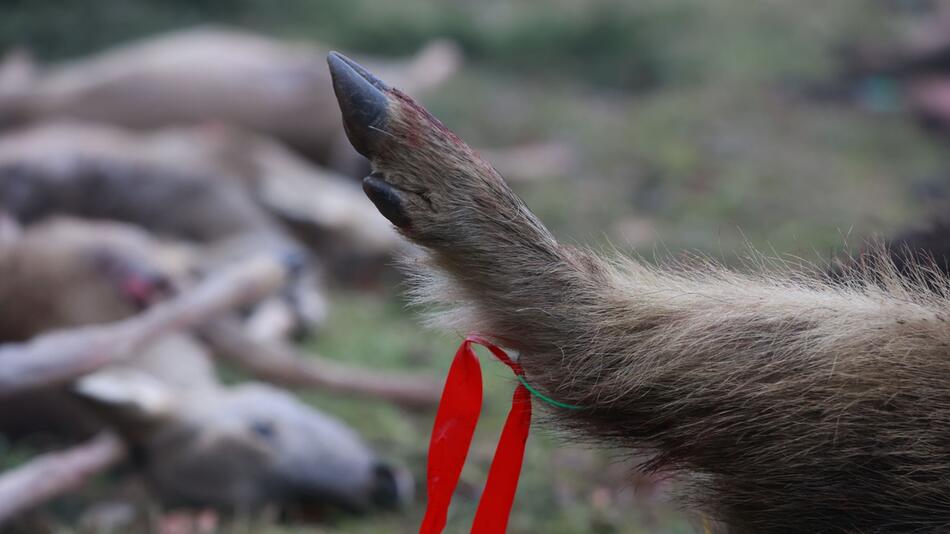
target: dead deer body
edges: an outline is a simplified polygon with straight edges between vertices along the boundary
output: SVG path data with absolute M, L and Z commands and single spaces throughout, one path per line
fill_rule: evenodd
M 275 219 L 259 197 L 271 189 L 288 189 L 304 183 L 318 193 L 327 190 L 327 202 L 312 204 L 324 206 L 349 199 L 354 192 L 343 186 L 344 192 L 335 195 L 332 185 L 313 184 L 305 173 L 296 180 L 266 178 L 255 173 L 258 166 L 272 165 L 282 153 L 299 165 L 304 163 L 264 142 L 241 141 L 241 135 L 224 131 L 185 130 L 140 134 L 110 127 L 76 122 L 42 124 L 5 136 L 0 142 L 0 207 L 27 225 L 59 214 L 131 223 L 162 236 L 203 245 L 202 268 L 207 270 L 254 252 L 269 251 L 278 257 L 293 257 L 299 264 L 293 283 L 282 296 L 257 306 L 252 329 L 262 338 L 275 338 L 308 331 L 325 320 L 326 306 L 322 264 Z M 320 226 L 324 241 L 336 241 L 333 236 L 348 233 L 338 227 L 330 224 Z M 268 169 L 266 175 L 292 176 L 289 172 Z M 234 155 L 247 148 L 244 158 Z M 267 150 L 277 151 L 276 160 Z M 313 220 L 328 220 L 318 215 Z
M 326 49 L 312 43 L 289 43 L 234 29 L 210 26 L 172 32 L 125 44 L 73 61 L 47 66 L 32 65 L 26 58 L 13 56 L 0 67 L 0 124 L 19 124 L 53 118 L 74 118 L 141 129 L 215 122 L 239 126 L 258 133 L 275 137 L 319 162 L 347 171 L 362 167 L 361 160 L 347 145 L 340 129 L 329 78 L 321 62 Z M 461 61 L 457 48 L 448 42 L 433 42 L 407 61 L 374 60 L 373 64 L 415 91 L 439 85 L 458 69 Z M 11 69 L 19 73 L 10 80 Z
M 126 362 L 105 367 L 64 388 L 50 387 L 4 398 L 0 406 L 0 433 L 8 437 L 44 434 L 54 438 L 78 438 L 111 427 L 125 438 L 155 494 L 165 503 L 247 510 L 268 504 L 311 507 L 337 506 L 357 511 L 397 505 L 408 499 L 410 482 L 402 470 L 384 463 L 348 425 L 307 405 L 283 390 L 256 382 L 230 386 L 219 383 L 209 351 L 189 334 L 167 334 Z M 140 230 L 126 225 L 58 218 L 18 231 L 7 220 L 0 230 L 0 343 L 25 340 L 51 330 L 117 321 L 129 317 L 178 283 L 181 249 L 153 239 Z

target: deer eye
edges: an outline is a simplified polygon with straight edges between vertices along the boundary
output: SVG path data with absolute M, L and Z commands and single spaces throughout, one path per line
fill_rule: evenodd
M 258 420 L 250 423 L 249 428 L 252 433 L 257 436 L 266 439 L 272 439 L 276 437 L 277 433 L 276 425 L 269 421 L 262 421 Z

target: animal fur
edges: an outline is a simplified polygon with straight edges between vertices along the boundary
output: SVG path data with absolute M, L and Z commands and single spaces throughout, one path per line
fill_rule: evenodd
M 945 215 L 932 221 L 926 226 L 905 232 L 892 239 L 889 248 L 894 262 L 900 271 L 906 274 L 911 273 L 921 266 L 925 266 L 936 272 L 942 273 L 943 277 L 950 277 L 950 216 Z M 950 210 L 950 205 L 946 205 L 946 209 Z
M 27 224 L 64 214 L 95 219 L 106 219 L 132 223 L 162 236 L 207 245 L 199 267 L 206 269 L 227 263 L 250 253 L 268 252 L 297 265 L 291 285 L 280 299 L 269 301 L 282 319 L 275 328 L 265 324 L 260 337 L 268 338 L 308 332 L 323 322 L 326 312 L 322 275 L 302 244 L 298 242 L 252 199 L 247 188 L 237 186 L 237 179 L 184 149 L 176 149 L 170 140 L 147 142 L 115 130 L 75 124 L 65 124 L 33 129 L 4 139 L 0 144 L 0 208 Z M 175 164 L 162 163 L 162 155 L 167 155 Z
M 369 197 L 405 236 L 425 248 L 428 258 L 409 262 L 415 301 L 433 307 L 436 323 L 460 332 L 476 331 L 517 352 L 531 384 L 554 399 L 584 407 L 579 410 L 551 409 L 551 419 L 583 439 L 646 453 L 650 459 L 642 467 L 679 476 L 684 500 L 730 532 L 934 532 L 950 530 L 950 285 L 945 278 L 921 285 L 900 276 L 891 262 L 879 261 L 872 274 L 857 271 L 839 281 L 789 272 L 773 274 L 741 273 L 710 265 L 658 267 L 560 244 L 488 164 L 410 98 L 385 84 L 348 59 L 332 54 L 329 60 L 350 141 L 373 162 L 374 173 L 363 182 Z
M 359 185 L 350 178 L 318 167 L 271 139 L 224 125 L 168 128 L 146 132 L 72 120 L 43 122 L 0 137 L 0 209 L 8 209 L 22 220 L 38 218 L 49 212 L 71 213 L 130 221 L 160 234 L 228 246 L 239 241 L 252 247 L 314 252 L 311 265 L 325 267 L 329 281 L 363 282 L 374 279 L 393 251 L 404 244 L 385 219 L 365 200 Z
M 105 223 L 84 222 L 69 218 L 57 217 L 20 231 L 12 221 L 7 221 L 11 236 L 0 246 L 0 342 L 23 341 L 50 329 L 109 322 L 127 318 L 149 303 L 147 298 L 159 298 L 174 282 L 170 279 L 181 277 L 193 262 L 191 249 L 185 246 L 150 239 L 145 232 L 128 226 Z M 138 294 L 130 293 L 130 282 L 142 286 Z

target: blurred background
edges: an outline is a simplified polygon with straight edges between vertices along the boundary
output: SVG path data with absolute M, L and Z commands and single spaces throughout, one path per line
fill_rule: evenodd
M 460 336 L 424 329 L 404 299 L 393 257 L 408 252 L 358 188 L 369 166 L 345 143 L 325 64 L 326 51 L 340 50 L 407 92 L 491 161 L 561 239 L 656 258 L 698 252 L 737 266 L 753 249 L 795 262 L 822 265 L 878 236 L 895 236 L 944 216 L 950 197 L 950 159 L 945 155 L 950 114 L 950 5 L 932 0 L 768 0 L 557 0 L 553 1 L 315 0 L 102 0 L 97 3 L 1 0 L 0 16 L 0 357 L 26 357 L 38 337 L 66 329 L 74 335 L 206 294 L 202 290 L 252 258 L 268 258 L 280 271 L 278 287 L 265 297 L 243 301 L 195 328 L 151 337 L 119 362 L 23 385 L 16 375 L 0 388 L 0 459 L 5 469 L 0 495 L 35 493 L 9 474 L 39 473 L 55 490 L 0 513 L 11 532 L 414 532 L 423 514 L 425 457 L 436 396 Z M 697 532 L 702 525 L 667 502 L 667 481 L 638 474 L 614 452 L 577 445 L 539 424 L 531 434 L 510 532 Z M 506 368 L 486 357 L 486 404 L 446 532 L 467 532 L 514 386 Z

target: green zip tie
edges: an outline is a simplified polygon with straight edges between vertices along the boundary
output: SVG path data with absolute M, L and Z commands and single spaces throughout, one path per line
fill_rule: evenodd
M 553 406 L 564 409 L 573 410 L 579 410 L 584 408 L 581 406 L 564 403 L 553 399 L 541 393 L 535 389 L 529 384 L 524 376 L 516 374 L 515 376 L 524 387 L 533 395 L 543 401 Z

